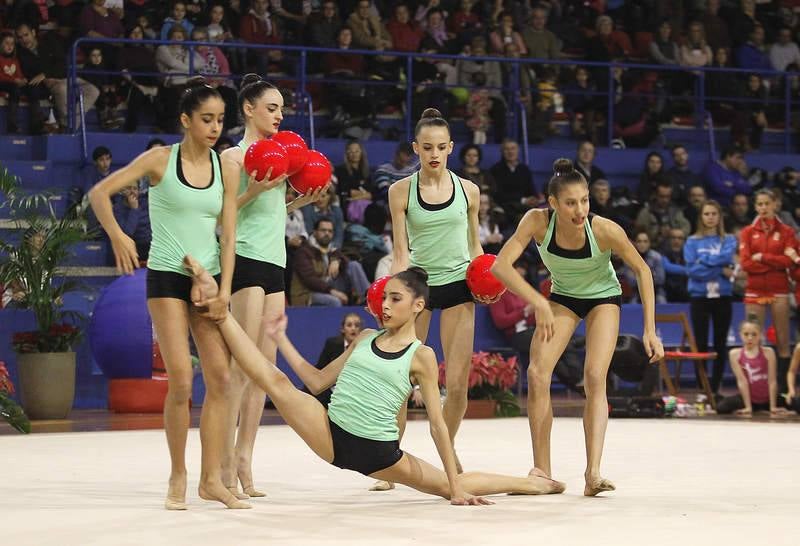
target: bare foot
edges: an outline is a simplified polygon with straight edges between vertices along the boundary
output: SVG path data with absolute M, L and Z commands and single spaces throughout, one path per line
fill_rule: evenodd
M 613 491 L 616 489 L 612 482 L 599 476 L 591 477 L 586 475 L 586 483 L 584 491 L 584 496 L 595 496 L 602 492 Z
M 562 482 L 557 481 L 552 479 L 539 469 L 533 468 L 528 475 L 529 487 L 523 491 L 511 493 L 513 495 L 517 495 L 524 494 L 528 495 L 535 494 L 557 494 L 561 493 L 566 489 L 566 485 Z
M 241 483 L 242 489 L 250 497 L 267 497 L 266 493 L 255 489 L 254 487 L 251 466 L 250 462 L 240 455 L 237 467 L 237 474 L 239 482 Z
M 205 300 L 214 297 L 218 293 L 219 289 L 215 280 L 201 264 L 190 255 L 186 255 L 183 262 L 184 268 L 190 273 L 193 278 L 191 293 L 191 299 L 196 302 Z
M 369 491 L 387 491 L 391 490 L 395 488 L 395 483 L 382 480 L 377 480 L 369 489 Z
M 187 510 L 188 507 L 185 500 L 186 490 L 186 474 L 170 476 L 167 496 L 165 500 L 165 509 L 170 510 Z
M 231 487 L 226 487 L 234 496 L 235 497 L 240 500 L 245 500 L 251 497 L 245 493 L 243 493 L 239 491 L 237 486 L 229 486 Z
M 211 500 L 221 502 L 231 509 L 250 509 L 251 505 L 238 500 L 231 492 L 220 483 L 218 484 L 203 484 L 201 483 L 198 489 L 198 493 L 201 498 L 205 500 Z

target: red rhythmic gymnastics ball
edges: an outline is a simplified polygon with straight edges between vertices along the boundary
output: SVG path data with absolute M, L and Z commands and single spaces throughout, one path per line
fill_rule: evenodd
M 296 133 L 291 131 L 280 131 L 270 139 L 282 145 L 286 150 L 289 161 L 289 165 L 287 173 L 291 176 L 302 168 L 306 162 L 309 149 L 302 137 Z
M 291 185 L 299 194 L 303 195 L 325 185 L 330 181 L 332 174 L 332 167 L 330 162 L 321 152 L 314 150 L 309 150 L 307 154 L 308 159 L 300 170 L 296 173 L 290 176 L 289 180 Z
M 491 268 L 497 257 L 492 254 L 484 254 L 474 258 L 468 267 L 466 275 L 466 281 L 469 288 L 473 295 L 484 298 L 494 299 L 504 293 L 506 289 L 504 285 L 491 273 Z
M 392 277 L 391 275 L 387 275 L 375 280 L 368 289 L 366 298 L 369 311 L 381 322 L 382 312 L 382 305 L 385 286 Z
M 285 174 L 288 170 L 289 166 L 289 158 L 285 148 L 279 143 L 272 140 L 264 139 L 255 142 L 248 147 L 244 157 L 244 166 L 248 175 L 256 171 L 255 179 L 260 181 L 265 179 L 270 168 L 273 168 L 269 178 L 274 179 Z

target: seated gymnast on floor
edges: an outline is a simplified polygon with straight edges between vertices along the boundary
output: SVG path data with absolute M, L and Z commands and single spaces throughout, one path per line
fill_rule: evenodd
M 301 356 L 286 335 L 287 319 L 285 315 L 267 325 L 267 330 L 292 368 L 312 392 L 320 392 L 336 383 L 328 410 L 314 397 L 297 389 L 284 373 L 266 359 L 230 314 L 217 324 L 227 345 L 243 371 L 267 393 L 286 422 L 320 458 L 340 468 L 353 470 L 373 478 L 403 484 L 422 492 L 442 497 L 457 505 L 492 504 L 481 495 L 508 493 L 536 495 L 562 492 L 565 485 L 535 472 L 523 478 L 478 472 L 457 473 L 453 447 L 442 414 L 438 384 L 438 368 L 434 351 L 416 339 L 414 320 L 424 310 L 428 291 L 424 269 L 412 268 L 394 276 L 386 286 L 383 307 L 383 330 L 364 330 L 340 357 L 320 371 Z M 397 419 L 398 409 L 406 402 L 412 388 L 410 378 L 420 385 L 430 421 L 430 432 L 444 466 L 445 472 L 400 449 Z M 200 307 L 217 293 L 217 283 L 198 262 L 187 255 L 184 266 L 193 276 L 192 300 Z

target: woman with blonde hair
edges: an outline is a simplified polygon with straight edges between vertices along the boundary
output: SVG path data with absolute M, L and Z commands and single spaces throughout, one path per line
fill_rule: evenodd
M 727 334 L 732 320 L 732 279 L 737 242 L 733 235 L 726 234 L 722 217 L 722 208 L 716 201 L 710 200 L 705 202 L 701 207 L 696 232 L 688 238 L 684 246 L 684 255 L 688 278 L 688 289 L 690 297 L 690 315 L 698 350 L 707 351 L 708 341 L 709 322 L 713 320 L 713 342 L 714 350 L 717 354 L 711 378 L 711 388 L 713 393 L 718 393 L 724 370 L 727 345 Z

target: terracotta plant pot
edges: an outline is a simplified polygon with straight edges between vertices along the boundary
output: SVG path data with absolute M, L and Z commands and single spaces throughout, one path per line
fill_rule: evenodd
M 464 416 L 465 418 L 480 419 L 486 419 L 495 417 L 495 412 L 497 403 L 496 400 L 468 400 L 467 410 Z
M 74 351 L 60 353 L 29 353 L 16 355 L 20 381 L 20 393 L 24 410 L 31 420 L 40 419 L 65 419 L 73 406 L 75 387 L 76 364 Z

